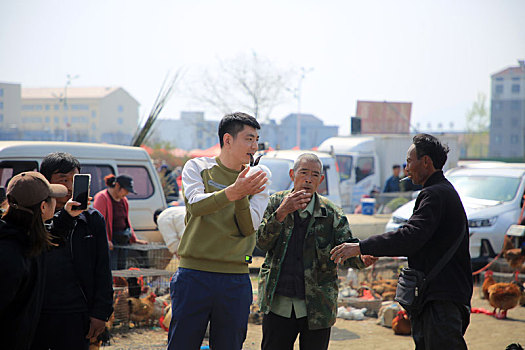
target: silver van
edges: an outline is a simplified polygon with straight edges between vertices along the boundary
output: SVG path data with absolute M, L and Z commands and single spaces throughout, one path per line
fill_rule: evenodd
M 23 171 L 38 171 L 42 160 L 47 154 L 54 152 L 68 152 L 78 159 L 81 165 L 81 173 L 91 173 L 91 190 L 89 194 L 93 197 L 96 193 L 105 188 L 104 177 L 111 173 L 117 175 L 126 174 L 134 178 L 134 188 L 137 193 L 128 195 L 130 207 L 130 219 L 137 236 L 150 242 L 164 242 L 153 221 L 153 214 L 156 209 L 163 209 L 167 207 L 160 180 L 148 154 L 144 149 L 137 147 L 121 146 L 105 144 L 62 142 L 4 141 L 0 141 L 0 186 L 4 186 L 11 177 Z

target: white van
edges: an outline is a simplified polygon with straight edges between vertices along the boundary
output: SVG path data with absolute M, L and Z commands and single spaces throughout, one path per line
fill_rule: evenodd
M 153 221 L 153 214 L 156 209 L 166 209 L 166 201 L 159 178 L 148 154 L 144 149 L 137 147 L 122 146 L 103 144 L 64 142 L 0 141 L 0 186 L 4 186 L 11 177 L 23 171 L 38 171 L 42 160 L 47 154 L 54 152 L 68 152 L 78 159 L 81 165 L 81 173 L 91 173 L 91 189 L 90 193 L 92 197 L 101 190 L 105 189 L 104 177 L 112 173 L 116 175 L 126 174 L 132 177 L 134 181 L 134 188 L 137 193 L 128 195 L 130 207 L 130 216 L 131 224 L 139 238 L 152 242 L 164 242 Z

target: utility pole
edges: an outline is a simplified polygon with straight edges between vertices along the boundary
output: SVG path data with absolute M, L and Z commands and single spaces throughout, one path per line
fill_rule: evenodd
M 300 74 L 298 86 L 295 90 L 294 93 L 294 97 L 295 97 L 297 101 L 297 105 L 296 132 L 296 145 L 300 150 L 301 148 L 301 99 L 302 87 L 302 83 L 305 77 L 306 73 L 313 71 L 313 68 L 306 69 L 302 66 L 300 69 Z
M 65 122 L 64 135 L 64 141 L 68 141 L 68 129 L 71 124 L 69 122 L 68 115 L 69 114 L 65 111 L 70 109 L 68 109 L 67 94 L 68 86 L 71 85 L 72 80 L 79 78 L 79 75 L 72 76 L 69 74 L 67 74 L 67 78 L 66 83 L 64 90 L 63 106 L 64 116 L 66 120 L 64 120 Z

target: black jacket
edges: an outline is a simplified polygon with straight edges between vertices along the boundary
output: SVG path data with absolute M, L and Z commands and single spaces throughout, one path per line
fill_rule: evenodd
M 59 238 L 71 234 L 69 242 L 75 272 L 88 306 L 90 316 L 98 319 L 107 321 L 113 311 L 113 296 L 112 277 L 109 262 L 109 252 L 104 217 L 95 209 L 90 208 L 77 217 L 72 217 L 63 209 L 55 213 L 51 228 L 51 233 Z M 54 266 L 47 266 L 48 273 L 52 273 Z
M 469 251 L 469 239 L 467 218 L 461 201 L 456 191 L 452 185 L 444 176 L 442 171 L 438 171 L 430 176 L 416 199 L 413 214 L 405 225 L 395 231 L 370 237 L 360 242 L 361 253 L 379 256 L 408 256 L 408 266 L 428 274 L 432 268 L 453 244 L 461 233 L 466 230 L 464 238 L 456 252 L 450 260 L 429 284 L 425 296 L 425 301 L 436 300 L 447 300 L 456 302 L 466 305 L 470 305 L 473 285 Z
M 33 337 L 38 323 L 42 304 L 44 287 L 44 256 L 31 257 L 27 255 L 29 244 L 26 233 L 22 229 L 0 220 L 0 278 L 1 282 L 0 291 L 0 348 L 5 349 L 29 349 Z

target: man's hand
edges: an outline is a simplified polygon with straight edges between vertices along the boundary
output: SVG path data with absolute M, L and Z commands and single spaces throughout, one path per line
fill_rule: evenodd
M 299 209 L 303 210 L 306 208 L 311 199 L 312 195 L 303 190 L 299 190 L 301 191 L 296 191 L 292 192 L 285 196 L 279 207 L 276 211 L 276 219 L 280 222 L 282 222 L 288 214 L 292 213 Z
M 148 244 L 148 241 L 139 239 L 136 239 L 135 243 L 139 244 L 143 244 L 144 245 Z
M 366 267 L 370 266 L 375 263 L 378 259 L 378 257 L 376 257 L 369 255 L 361 255 L 360 257 L 363 262 L 364 263 Z
M 105 321 L 92 317 L 90 317 L 90 328 L 88 333 L 86 336 L 87 339 L 96 338 L 104 331 L 105 327 Z
M 331 259 L 337 264 L 341 264 L 349 258 L 357 256 L 361 254 L 360 249 L 359 243 L 342 243 L 331 250 Z
M 268 180 L 264 171 L 260 170 L 248 176 L 246 176 L 250 168 L 246 167 L 238 176 L 235 182 L 231 185 L 227 187 L 225 191 L 227 198 L 231 201 L 235 201 L 243 198 L 248 195 L 253 195 L 261 192 L 265 189 L 264 185 Z
M 72 217 L 76 217 L 80 215 L 84 210 L 82 209 L 73 209 L 73 206 L 77 206 L 81 204 L 81 203 L 74 201 L 71 199 L 69 199 L 64 206 L 64 210 Z
M 108 247 L 111 252 L 114 248 L 112 241 L 108 241 Z

